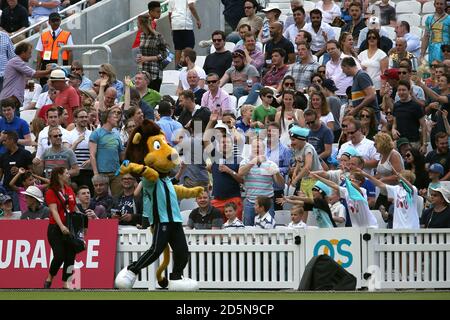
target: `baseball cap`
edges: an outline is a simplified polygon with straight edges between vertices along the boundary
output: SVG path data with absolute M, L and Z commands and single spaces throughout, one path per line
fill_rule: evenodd
M 358 152 L 354 147 L 350 146 L 348 147 L 344 150 L 344 151 L 342 155 L 344 155 L 348 157 L 349 158 L 356 156 L 359 156 L 359 153 Z
M 399 80 L 399 75 L 398 71 L 400 71 L 396 68 L 390 68 L 385 70 L 383 75 L 381 75 L 381 79 L 386 80 L 391 79 L 395 80 Z
M 261 10 L 262 11 L 266 13 L 267 12 L 269 12 L 275 10 L 279 12 L 281 15 L 281 10 L 280 10 L 278 5 L 277 4 L 269 3 L 267 7 Z
M 447 203 L 450 204 L 450 183 L 448 182 L 441 182 L 441 186 L 440 186 L 436 188 L 429 188 L 433 191 L 441 193 L 442 196 Z
M 8 201 L 12 201 L 12 198 L 8 195 L 4 194 L 0 194 L 0 204 L 3 204 Z
M 313 189 L 313 191 L 315 187 L 316 188 L 320 190 L 321 192 L 327 196 L 330 196 L 332 193 L 331 188 L 327 185 L 320 181 L 317 181 L 314 186 Z
M 61 20 L 61 17 L 59 13 L 57 12 L 52 12 L 49 16 L 49 18 L 48 18 L 50 21 L 55 20 Z
M 325 79 L 322 84 L 322 86 L 332 92 L 334 92 L 338 90 L 337 86 L 336 88 L 335 82 L 331 79 Z
M 296 125 L 293 125 L 289 130 L 290 136 L 297 139 L 302 140 L 306 140 L 310 132 L 310 130 L 309 129 L 300 127 Z
M 444 175 L 444 169 L 442 165 L 438 163 L 433 163 L 429 168 L 429 170 L 430 172 L 439 173 L 441 177 L 442 176 Z
M 373 16 L 369 18 L 367 25 L 368 29 L 371 30 L 375 29 L 379 30 L 380 28 L 380 21 L 378 17 L 374 16 Z
M 404 137 L 400 138 L 399 138 L 396 143 L 397 149 L 398 150 L 399 150 L 401 146 L 405 144 L 409 144 L 410 143 L 408 139 Z

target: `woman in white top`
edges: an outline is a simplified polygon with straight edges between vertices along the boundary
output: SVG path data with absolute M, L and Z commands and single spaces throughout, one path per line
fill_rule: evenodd
M 328 103 L 325 97 L 321 91 L 315 91 L 317 92 L 312 92 L 309 98 L 310 100 L 310 109 L 311 109 L 316 112 L 316 113 L 320 118 L 321 121 L 329 128 L 333 131 L 334 129 L 334 125 L 335 121 L 333 115 L 330 110 Z
M 276 113 L 275 117 L 275 121 L 280 125 L 281 131 L 280 141 L 286 146 L 290 145 L 289 125 L 294 123 L 300 125 L 298 126 L 305 127 L 305 122 L 303 112 L 301 109 L 296 109 L 294 104 L 295 100 L 295 91 L 291 90 L 284 90 L 282 96 L 281 110 Z
M 375 30 L 368 30 L 367 37 L 368 49 L 361 52 L 358 56 L 358 58 L 361 63 L 362 68 L 366 71 L 371 78 L 373 82 L 375 88 L 378 92 L 381 88 L 381 76 L 388 67 L 388 63 L 389 59 L 386 53 L 380 49 L 380 38 L 379 33 Z
M 391 137 L 386 133 L 379 132 L 374 138 L 374 144 L 377 151 L 381 157 L 377 167 L 375 177 L 385 184 L 394 185 L 398 184 L 398 177 L 395 172 L 401 172 L 404 168 L 404 164 L 401 156 L 399 152 L 395 150 L 394 143 Z M 377 209 L 381 204 L 385 206 L 385 208 L 389 208 L 389 203 L 388 199 L 386 195 L 380 194 L 375 205 Z
M 330 0 L 324 0 L 316 3 L 315 8 L 319 9 L 322 13 L 322 22 L 328 24 L 332 23 L 335 18 L 335 17 L 339 17 L 341 16 L 341 12 L 340 8 L 334 1 Z

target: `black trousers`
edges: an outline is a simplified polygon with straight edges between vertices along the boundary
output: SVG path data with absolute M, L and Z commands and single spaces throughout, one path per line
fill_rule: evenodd
M 173 252 L 173 270 L 169 277 L 170 280 L 180 280 L 184 269 L 188 262 L 189 256 L 188 247 L 182 225 L 182 223 L 173 223 L 158 223 L 154 225 L 153 240 L 152 244 L 149 250 L 146 251 L 139 259 L 128 266 L 129 270 L 136 274 L 139 274 L 140 270 L 148 266 L 158 259 L 158 258 L 169 243 Z
M 277 198 L 282 198 L 284 194 L 284 190 L 275 190 L 274 193 L 273 202 L 274 206 L 274 210 L 283 210 L 283 206 L 275 202 Z
M 159 92 L 160 90 L 161 85 L 162 83 L 162 79 L 158 78 L 158 79 L 153 80 L 149 83 L 148 88 L 152 89 Z
M 92 179 L 93 175 L 94 175 L 92 170 L 83 170 L 83 169 L 79 171 L 79 175 L 71 178 L 71 181 L 75 183 L 76 183 L 78 188 L 83 185 L 89 186 L 88 187 L 91 192 L 91 194 L 94 194 L 94 188 L 92 183 Z
M 47 234 L 48 240 L 53 252 L 54 257 L 51 263 L 49 272 L 51 276 L 56 276 L 62 264 L 64 263 L 62 279 L 63 282 L 66 282 L 73 273 L 75 258 L 76 254 L 71 246 L 63 239 L 63 235 L 58 225 L 54 224 L 55 225 L 49 224 Z

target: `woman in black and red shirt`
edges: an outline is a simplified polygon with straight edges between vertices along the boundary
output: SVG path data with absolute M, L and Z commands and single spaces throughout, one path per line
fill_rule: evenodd
M 75 211 L 76 199 L 74 192 L 69 184 L 70 178 L 69 171 L 63 167 L 57 167 L 53 169 L 51 174 L 49 188 L 45 195 L 45 200 L 50 209 L 50 213 L 49 225 L 47 234 L 50 245 L 53 251 L 54 256 L 51 263 L 48 276 L 44 284 L 44 288 L 50 288 L 52 280 L 56 275 L 62 264 L 64 263 L 62 281 L 63 279 L 63 287 L 69 289 L 68 279 L 72 275 L 75 258 L 76 253 L 67 241 L 64 241 L 64 235 L 71 234 L 66 225 L 66 212 L 70 213 Z M 68 269 L 71 265 L 73 267 Z

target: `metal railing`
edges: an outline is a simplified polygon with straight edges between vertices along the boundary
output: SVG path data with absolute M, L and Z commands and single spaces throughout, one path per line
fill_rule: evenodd
M 62 65 L 63 63 L 62 57 L 62 53 L 67 50 L 101 50 L 105 51 L 107 56 L 107 60 L 106 63 L 110 63 L 112 59 L 112 53 L 111 49 L 108 45 L 94 44 L 88 44 L 86 45 L 66 45 L 62 46 L 58 53 L 58 65 Z M 82 67 L 86 70 L 93 70 L 97 69 L 101 66 L 99 65 L 85 65 Z
M 133 24 L 133 28 L 134 27 L 138 17 L 141 15 L 145 14 L 149 11 L 146 10 L 131 18 L 121 23 L 113 28 L 106 31 L 92 38 L 91 42 L 93 43 L 91 44 L 95 44 L 97 40 L 107 35 L 108 35 L 121 28 L 128 25 L 129 29 Z M 160 18 L 164 17 L 165 15 L 168 11 L 168 0 L 161 3 L 161 16 Z
M 27 33 L 33 31 L 37 28 L 39 28 L 39 32 L 40 34 L 47 24 L 48 20 L 48 18 L 45 20 L 43 20 L 36 23 L 24 29 L 17 33 L 16 33 L 10 37 L 11 40 L 22 35 L 24 35 L 27 37 L 33 35 L 31 34 L 27 36 Z M 66 8 L 60 11 L 59 10 L 59 14 L 63 14 L 68 12 L 75 11 L 75 13 L 81 12 L 87 6 L 85 6 L 88 2 L 90 0 L 83 0 Z

